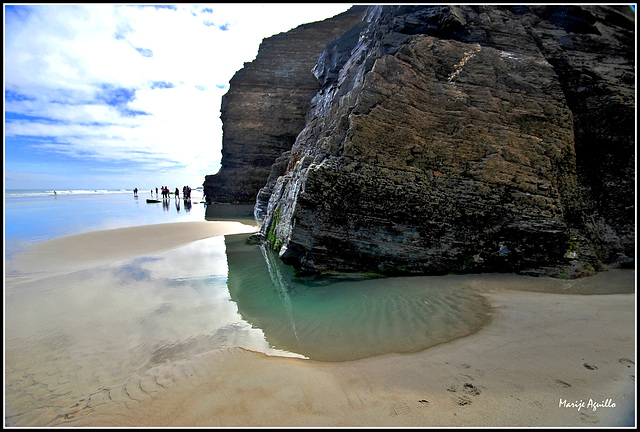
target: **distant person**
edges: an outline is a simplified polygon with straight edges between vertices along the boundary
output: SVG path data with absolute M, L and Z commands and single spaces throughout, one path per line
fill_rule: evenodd
M 57 196 L 57 192 L 55 190 L 54 192 L 54 196 Z
M 178 199 L 179 199 L 179 190 L 176 186 L 175 193 L 175 198 Z
M 157 187 L 155 188 L 156 194 L 156 198 L 158 198 L 158 188 Z

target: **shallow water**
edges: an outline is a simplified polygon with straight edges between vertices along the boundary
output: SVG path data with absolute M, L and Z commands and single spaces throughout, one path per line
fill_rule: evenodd
M 78 401 L 111 389 L 122 388 L 156 367 L 190 360 L 202 354 L 237 346 L 271 355 L 302 357 L 323 361 L 343 361 L 392 352 L 412 352 L 472 333 L 487 321 L 489 309 L 479 292 L 492 287 L 503 289 L 538 281 L 540 291 L 568 285 L 574 289 L 580 285 L 508 275 L 373 278 L 354 275 L 338 277 L 297 277 L 268 250 L 246 243 L 247 234 L 204 239 L 168 251 L 35 280 L 10 270 L 5 276 L 5 421 L 7 426 L 45 426 L 70 412 Z M 14 202 L 7 210 L 7 245 L 19 250 L 15 243 L 32 243 L 40 238 L 87 231 L 92 222 L 103 229 L 169 221 L 202 220 L 221 213 L 194 207 L 189 213 L 134 203 L 130 195 L 105 198 L 73 197 L 68 200 Z M 43 231 L 40 225 L 41 215 L 56 214 Z M 224 218 L 234 217 L 225 206 Z
M 413 352 L 475 332 L 487 321 L 489 309 L 483 298 L 454 276 L 436 277 L 408 277 L 376 278 L 353 275 L 326 277 L 296 277 L 290 267 L 283 265 L 273 252 L 265 248 L 245 244 L 243 235 L 225 237 L 229 267 L 228 289 L 232 300 L 237 303 L 239 312 L 243 319 L 262 330 L 270 344 L 276 348 L 298 353 L 315 360 L 326 361 L 346 361 L 386 353 Z
M 201 193 L 197 191 L 192 191 L 192 200 L 188 202 L 173 199 L 163 203 L 146 204 L 146 199 L 151 197 L 150 191 L 138 193 L 138 198 L 127 192 L 97 192 L 75 191 L 59 192 L 57 197 L 46 191 L 30 190 L 6 190 L 4 200 L 5 234 L 5 257 L 10 258 L 13 254 L 21 252 L 33 243 L 67 235 L 101 230 L 160 223 L 182 221 L 202 221 L 205 217 L 205 205 L 200 203 Z
M 246 244 L 247 234 L 205 239 L 162 253 L 36 280 L 27 280 L 14 273 L 6 279 L 5 306 L 5 332 L 6 421 L 8 425 L 46 425 L 75 401 L 106 388 L 118 386 L 158 365 L 182 361 L 201 353 L 238 346 L 272 355 L 295 356 L 327 361 L 344 361 L 383 353 L 414 351 L 473 332 L 485 321 L 487 308 L 482 297 L 456 285 L 454 278 L 412 279 L 405 278 L 344 280 L 296 279 L 289 269 L 260 247 Z
M 240 345 L 253 350 L 272 353 L 261 331 L 250 326 L 238 315 L 236 304 L 230 300 L 226 287 L 227 269 L 223 237 L 212 237 L 163 253 L 23 283 L 19 274 L 6 279 L 5 310 L 6 328 L 5 350 L 6 404 L 7 423 L 25 425 L 37 420 L 35 416 L 39 411 L 47 422 L 55 419 L 56 412 L 84 396 L 102 389 L 120 385 L 133 376 L 165 362 L 175 362 L 203 352 Z

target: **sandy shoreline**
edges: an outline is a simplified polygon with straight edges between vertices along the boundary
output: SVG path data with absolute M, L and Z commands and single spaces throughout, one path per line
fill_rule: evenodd
M 418 427 L 456 426 L 559 426 L 574 427 L 633 426 L 635 419 L 634 295 L 583 296 L 516 292 L 501 292 L 488 295 L 496 310 L 492 323 L 474 335 L 412 354 L 386 355 L 351 362 L 331 363 L 272 357 L 239 349 L 202 355 L 190 362 L 156 368 L 135 383 L 129 383 L 127 392 L 114 388 L 111 395 L 100 394 L 76 407 L 69 420 L 53 424 L 59 426 L 154 426 L 163 427 L 209 426 L 250 427 L 271 426 L 332 427 L 345 426 Z M 577 409 L 559 405 L 563 399 L 569 403 L 583 400 L 587 405 L 590 399 L 599 403 L 610 398 L 615 407 Z
M 635 417 L 635 294 L 582 295 L 529 292 L 520 287 L 516 290 L 479 282 L 478 290 L 486 296 L 494 309 L 490 323 L 473 335 L 411 354 L 389 354 L 355 361 L 330 363 L 300 359 L 273 357 L 239 348 L 208 352 L 184 361 L 156 366 L 118 388 L 103 389 L 67 410 L 49 426 L 123 427 L 274 426 L 434 427 L 439 426 L 634 426 Z M 229 222 L 168 223 L 176 230 L 157 225 L 89 233 L 42 242 L 15 259 L 14 269 L 28 271 L 36 262 L 43 271 L 112 261 L 163 250 L 210 236 L 255 231 L 255 227 Z M 579 284 L 607 286 L 634 283 L 635 271 L 611 270 Z M 566 404 L 592 401 L 609 405 L 598 409 L 561 406 L 564 399 Z
M 256 232 L 258 227 L 230 221 L 199 221 L 195 222 L 181 222 L 157 224 L 98 231 L 66 236 L 34 244 L 30 249 L 15 256 L 11 262 L 11 269 L 21 273 L 60 270 L 120 260 L 151 253 L 156 253 L 198 240 L 215 236 Z

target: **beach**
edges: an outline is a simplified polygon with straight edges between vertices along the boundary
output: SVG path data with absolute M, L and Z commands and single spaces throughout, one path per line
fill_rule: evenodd
M 491 304 L 491 319 L 475 333 L 416 352 L 383 354 L 351 361 L 324 362 L 234 345 L 195 352 L 178 360 L 159 361 L 118 382 L 98 386 L 66 406 L 41 410 L 36 414 L 24 413 L 13 418 L 15 426 L 102 427 L 197 427 L 212 426 L 259 427 L 263 426 L 331 427 L 544 426 L 575 427 L 634 426 L 635 417 L 635 272 L 631 270 L 610 270 L 586 279 L 567 281 L 506 275 L 478 275 L 472 285 Z M 23 280 L 41 280 L 48 274 L 64 281 L 80 270 L 158 253 L 209 238 L 255 231 L 257 227 L 238 223 L 205 221 L 147 225 L 71 235 L 36 244 L 26 252 L 14 258 L 12 270 Z M 15 346 L 6 345 L 9 366 Z M 7 336 L 14 336 L 9 313 Z M 13 294 L 9 291 L 6 299 L 11 303 Z M 11 387 L 10 374 L 4 387 Z
M 206 426 L 255 427 L 459 427 L 467 426 L 548 427 L 633 426 L 635 421 L 633 328 L 627 324 L 634 320 L 632 295 L 615 295 L 604 298 L 582 296 L 576 301 L 573 296 L 510 292 L 489 295 L 498 309 L 493 323 L 474 335 L 413 354 L 393 354 L 343 363 L 324 363 L 305 360 L 278 358 L 238 349 L 204 355 L 187 364 L 177 364 L 155 370 L 124 390 L 115 390 L 116 395 L 95 395 L 95 400 L 86 400 L 56 425 L 93 426 L 202 427 Z M 615 407 L 586 408 L 590 400 L 600 403 L 610 400 Z M 585 401 L 582 410 L 561 405 L 563 401 Z M 611 318 L 602 320 L 606 312 Z
M 216 236 L 244 233 L 252 233 L 257 231 L 257 227 L 236 222 L 224 221 L 193 221 L 191 222 L 178 222 L 167 224 L 158 224 L 128 227 L 65 236 L 38 243 L 32 246 L 27 254 L 20 254 L 12 261 L 12 268 L 22 273 L 37 271 L 42 272 L 60 271 L 116 261 L 152 253 L 162 252 L 194 241 Z

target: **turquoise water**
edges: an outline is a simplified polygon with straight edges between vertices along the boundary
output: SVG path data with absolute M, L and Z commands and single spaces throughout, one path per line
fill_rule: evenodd
M 483 299 L 470 288 L 473 279 L 464 277 L 370 278 L 353 275 L 299 278 L 267 249 L 246 243 L 247 234 L 212 237 L 166 251 L 63 274 L 21 274 L 11 269 L 11 255 L 22 252 L 33 242 L 94 230 L 168 222 L 235 218 L 249 222 L 250 209 L 225 206 L 214 207 L 194 202 L 187 212 L 182 201 L 147 205 L 143 191 L 136 200 L 131 192 L 90 192 L 52 195 L 5 196 L 5 369 L 5 421 L 9 426 L 45 426 L 80 400 L 103 389 L 121 386 L 157 365 L 184 361 L 209 351 L 240 347 L 273 355 L 301 357 L 322 361 L 344 361 L 393 352 L 411 352 L 472 333 L 486 321 L 488 309 Z
M 311 359 L 325 361 L 347 361 L 387 353 L 413 352 L 472 333 L 486 323 L 488 308 L 482 297 L 471 289 L 472 280 L 454 276 L 374 278 L 356 275 L 347 275 L 327 277 L 296 277 L 290 266 L 284 266 L 273 252 L 265 248 L 245 244 L 245 235 L 225 237 L 229 273 L 227 284 L 231 299 L 236 302 L 240 314 L 244 320 L 263 331 L 270 344 L 279 349 L 303 354 Z

